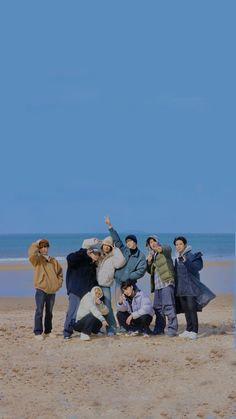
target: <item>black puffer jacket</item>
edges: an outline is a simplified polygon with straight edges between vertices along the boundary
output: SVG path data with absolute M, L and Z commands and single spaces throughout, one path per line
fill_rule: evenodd
M 81 298 L 94 287 L 98 285 L 96 277 L 96 264 L 87 254 L 87 249 L 80 249 L 79 251 L 72 253 L 67 256 L 68 267 L 67 269 L 66 280 L 67 294 L 72 293 L 80 297 Z

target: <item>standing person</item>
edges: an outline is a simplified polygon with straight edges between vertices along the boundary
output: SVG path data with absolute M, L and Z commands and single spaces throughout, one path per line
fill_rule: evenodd
M 69 254 L 67 257 L 67 261 L 68 265 L 66 276 L 66 284 L 67 292 L 69 300 L 69 304 L 66 316 L 64 327 L 64 339 L 66 340 L 70 339 L 73 332 L 73 325 L 75 321 L 77 312 L 81 298 L 95 286 L 98 285 L 96 277 L 96 270 L 98 261 L 100 257 L 100 250 L 96 249 L 85 249 L 81 248 L 80 250 Z
M 120 289 L 121 283 L 129 279 L 136 283 L 138 279 L 144 276 L 146 269 L 146 259 L 144 254 L 138 249 L 137 244 L 137 239 L 135 235 L 131 234 L 126 236 L 125 240 L 125 244 L 122 242 L 120 237 L 117 232 L 113 227 L 110 221 L 109 216 L 106 216 L 105 221 L 109 229 L 110 234 L 114 242 L 115 246 L 119 248 L 123 254 L 126 260 L 126 264 L 121 268 L 115 271 L 116 290 L 116 296 L 117 302 L 120 295 Z
M 56 259 L 48 255 L 49 249 L 49 244 L 48 240 L 45 239 L 32 243 L 28 250 L 29 260 L 34 268 L 34 285 L 36 289 L 35 297 L 36 307 L 34 322 L 34 332 L 36 340 L 42 340 L 46 337 L 57 337 L 52 332 L 52 327 L 53 309 L 55 301 L 55 293 L 62 287 L 63 279 L 63 271 L 61 266 Z M 44 335 L 43 332 L 43 319 L 44 307 L 45 307 L 44 330 Z
M 108 324 L 104 316 L 108 313 L 108 308 L 102 304 L 101 298 L 103 297 L 103 293 L 100 287 L 96 286 L 97 287 L 93 287 L 91 291 L 85 294 L 81 300 L 78 311 L 76 317 L 76 321 L 73 327 L 76 331 L 80 332 L 80 339 L 86 341 L 90 340 L 90 335 L 93 333 L 97 335 L 102 326 L 107 327 Z M 103 309 L 99 308 L 103 306 Z
M 177 335 L 178 324 L 175 306 L 175 299 L 174 290 L 175 278 L 174 267 L 171 255 L 171 247 L 162 245 L 159 242 L 157 236 L 153 235 L 147 238 L 146 245 L 151 251 L 147 258 L 147 270 L 151 275 L 151 291 L 154 292 L 154 302 L 153 304 L 156 316 L 156 319 L 153 333 L 157 335 L 164 334 L 164 330 L 166 326 L 166 316 L 168 320 L 167 331 L 167 336 L 173 337 Z
M 104 297 L 104 303 L 109 308 L 109 312 L 106 318 L 108 323 L 107 332 L 107 336 L 114 336 L 116 333 L 116 329 L 117 327 L 115 318 L 112 307 L 111 291 L 111 287 L 114 281 L 115 270 L 121 268 L 126 262 L 126 261 L 120 249 L 114 246 L 113 240 L 111 236 L 107 236 L 101 243 L 101 257 L 99 260 L 97 270 L 97 279 L 98 283 L 102 290 Z M 83 241 L 82 247 L 89 248 L 93 246 L 99 242 L 99 239 L 93 238 L 89 239 Z
M 178 336 L 196 340 L 198 336 L 198 318 L 197 311 L 199 311 L 211 300 L 216 297 L 205 285 L 200 282 L 200 277 L 199 272 L 203 267 L 202 252 L 192 253 L 192 248 L 187 243 L 187 239 L 182 236 L 177 236 L 173 242 L 176 248 L 177 253 L 177 257 L 175 260 L 176 282 L 176 296 L 178 297 L 186 319 L 186 330 Z
M 146 338 L 152 334 L 149 327 L 153 317 L 154 313 L 151 301 L 149 297 L 145 296 L 143 292 L 141 292 L 131 279 L 121 283 L 121 295 L 117 304 L 117 317 L 120 325 L 127 331 L 129 336 L 134 336 L 140 333 L 142 333 Z

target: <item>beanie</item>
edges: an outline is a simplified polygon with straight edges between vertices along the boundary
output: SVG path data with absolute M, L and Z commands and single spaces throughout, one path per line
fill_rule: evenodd
M 135 235 L 129 234 L 131 235 L 126 236 L 125 241 L 130 240 L 134 241 L 137 245 L 137 237 Z

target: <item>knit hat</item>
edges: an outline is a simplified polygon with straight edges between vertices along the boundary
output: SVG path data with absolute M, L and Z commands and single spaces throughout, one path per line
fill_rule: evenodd
M 113 240 L 111 236 L 107 236 L 106 239 L 105 237 L 101 244 L 101 249 L 103 245 L 106 245 L 111 247 L 112 249 L 113 247 Z
M 150 240 L 152 239 L 158 243 L 160 246 L 159 238 L 155 235 L 150 235 L 146 240 L 146 247 L 150 246 L 149 245 Z
M 127 236 L 126 235 L 125 242 L 128 240 L 132 240 L 133 241 L 137 244 L 137 237 L 134 235 L 131 234 Z
M 49 241 L 45 239 L 41 239 L 43 240 L 40 240 L 39 245 L 38 243 L 39 249 L 40 249 L 44 247 L 49 247 Z

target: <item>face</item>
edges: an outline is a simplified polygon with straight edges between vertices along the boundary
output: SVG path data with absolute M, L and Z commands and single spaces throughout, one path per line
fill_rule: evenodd
M 123 289 L 123 291 L 124 295 L 128 297 L 132 296 L 133 290 L 133 286 L 132 285 L 130 286 L 125 289 Z
M 48 255 L 48 250 L 50 249 L 46 246 L 42 247 L 39 249 L 40 254 L 44 255 L 44 256 Z
M 102 294 L 100 290 L 99 289 L 95 289 L 95 297 L 96 299 L 100 299 L 102 296 Z
M 137 246 L 136 242 L 132 241 L 134 240 L 128 239 L 126 242 L 126 244 L 128 248 L 133 250 L 137 248 Z
M 106 254 L 110 253 L 112 249 L 109 245 L 105 244 L 103 244 L 102 249 L 105 254 Z
M 181 254 L 182 253 L 183 253 L 187 245 L 184 244 L 182 240 L 177 240 L 175 244 L 176 250 L 177 252 Z
M 160 247 L 157 242 L 153 239 L 150 239 L 149 242 L 149 247 L 154 251 L 155 251 L 159 248 L 157 247 Z

